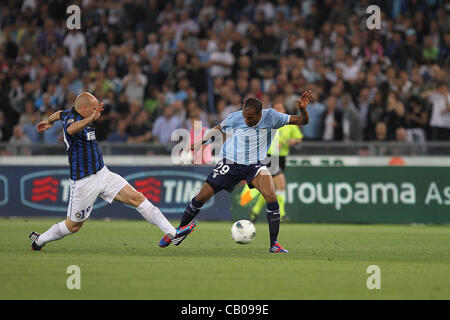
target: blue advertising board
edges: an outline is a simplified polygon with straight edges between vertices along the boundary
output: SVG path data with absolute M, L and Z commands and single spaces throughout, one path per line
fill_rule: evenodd
M 56 216 L 65 217 L 70 194 L 69 169 L 65 166 L 20 166 L 9 165 L 0 167 L 0 216 L 6 217 L 11 216 Z M 142 193 L 165 214 L 168 219 L 180 219 L 188 202 L 197 194 L 212 167 L 200 166 L 108 166 L 109 170 L 119 174 L 123 177 L 137 190 Z M 230 206 L 230 195 L 225 192 L 220 192 L 203 206 L 199 220 L 231 220 Z M 142 218 L 134 208 L 118 203 L 109 204 L 99 197 L 94 205 L 94 211 L 90 218 L 107 218 L 138 219 Z

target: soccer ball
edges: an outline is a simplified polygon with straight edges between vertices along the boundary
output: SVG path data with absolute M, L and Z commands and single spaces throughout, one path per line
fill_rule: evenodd
M 242 244 L 246 244 L 250 242 L 255 238 L 256 230 L 254 225 L 251 221 L 247 220 L 239 220 L 232 225 L 231 230 L 231 235 L 234 241 L 235 240 L 237 243 Z

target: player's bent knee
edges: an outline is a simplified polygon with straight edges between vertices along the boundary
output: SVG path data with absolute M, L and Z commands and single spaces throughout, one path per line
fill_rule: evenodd
M 74 226 L 69 228 L 68 228 L 71 233 L 75 233 L 79 231 L 81 227 L 82 226 Z
M 66 225 L 68 229 L 71 233 L 75 233 L 79 231 L 81 228 L 84 222 L 79 223 L 73 222 L 72 222 L 68 224 L 66 222 Z

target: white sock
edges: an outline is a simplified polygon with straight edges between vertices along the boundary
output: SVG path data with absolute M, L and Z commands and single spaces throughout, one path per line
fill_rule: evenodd
M 286 190 L 276 190 L 276 194 L 277 196 L 281 196 L 286 197 Z
M 70 232 L 65 223 L 65 221 L 61 221 L 61 222 L 54 225 L 48 230 L 39 236 L 38 241 L 37 239 L 36 244 L 41 247 L 42 247 L 47 243 L 51 241 L 59 240 L 72 233 L 73 232 Z
M 170 236 L 174 237 L 176 233 L 176 230 L 156 206 L 155 206 L 149 201 L 146 198 L 136 209 L 149 223 L 153 224 L 162 230 L 165 234 L 169 234 Z

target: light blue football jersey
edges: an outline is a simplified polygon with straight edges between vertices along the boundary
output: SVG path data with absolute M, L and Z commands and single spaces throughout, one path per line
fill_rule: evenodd
M 278 112 L 273 109 L 263 109 L 261 119 L 258 124 L 252 127 L 247 126 L 242 111 L 234 112 L 228 115 L 226 119 L 221 124 L 221 128 L 224 133 L 232 134 L 225 142 L 221 150 L 221 157 L 236 163 L 246 165 L 254 164 L 265 159 L 269 148 L 278 128 L 285 126 L 289 123 L 290 115 Z

